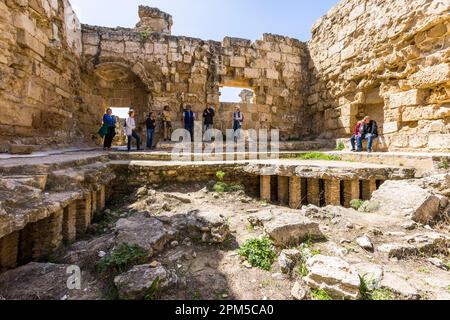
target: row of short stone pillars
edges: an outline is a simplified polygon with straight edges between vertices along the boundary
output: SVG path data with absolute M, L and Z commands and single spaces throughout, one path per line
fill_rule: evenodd
M 24 229 L 14 232 L 0 239 L 0 272 L 34 261 L 40 261 L 48 258 L 50 254 L 64 244 L 69 244 L 75 241 L 78 236 L 84 234 L 93 220 L 96 213 L 104 210 L 106 203 L 106 189 L 103 185 L 98 190 L 87 193 L 80 199 L 73 202 L 63 209 L 53 213 L 48 217 L 33 223 L 29 223 Z
M 384 180 L 368 179 L 370 180 L 361 180 L 357 179 L 353 180 L 327 179 L 307 178 L 303 178 L 295 176 L 290 177 L 284 176 L 260 176 L 260 194 L 261 200 L 272 202 L 277 202 L 283 205 L 287 205 L 294 209 L 298 209 L 307 204 L 312 204 L 318 206 L 334 205 L 339 206 L 350 207 L 350 202 L 355 199 L 370 200 L 372 193 L 377 190 Z

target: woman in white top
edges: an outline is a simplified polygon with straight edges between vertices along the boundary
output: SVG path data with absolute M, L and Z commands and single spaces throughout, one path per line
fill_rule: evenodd
M 129 112 L 129 116 L 126 120 L 126 129 L 125 127 L 127 138 L 128 136 L 128 150 L 130 153 L 131 149 L 132 138 L 136 139 L 137 146 L 137 150 L 141 150 L 141 139 L 139 135 L 136 131 L 135 112 L 132 108 Z

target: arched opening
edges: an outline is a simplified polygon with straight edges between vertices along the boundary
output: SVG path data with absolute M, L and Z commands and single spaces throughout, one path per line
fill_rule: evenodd
M 145 131 L 145 117 L 149 111 L 149 107 L 152 96 L 148 88 L 137 74 L 127 65 L 118 63 L 104 63 L 99 65 L 91 72 L 83 77 L 84 104 L 91 115 L 98 119 L 97 126 L 100 122 L 106 108 L 110 107 L 115 111 L 122 110 L 120 114 L 116 114 L 122 121 L 124 114 L 123 109 L 133 108 L 136 112 L 136 122 L 138 132 L 142 135 Z M 117 136 L 113 145 L 121 145 L 125 144 L 125 137 L 123 133 L 123 122 L 118 120 L 117 131 Z

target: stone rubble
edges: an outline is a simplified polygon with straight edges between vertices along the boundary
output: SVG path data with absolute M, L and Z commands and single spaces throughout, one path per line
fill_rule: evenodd
M 311 287 L 315 289 L 323 289 L 331 296 L 336 299 L 355 299 L 359 298 L 360 292 L 359 293 L 360 281 L 357 270 L 341 258 L 318 255 L 307 260 L 306 264 L 309 274 L 303 280 Z

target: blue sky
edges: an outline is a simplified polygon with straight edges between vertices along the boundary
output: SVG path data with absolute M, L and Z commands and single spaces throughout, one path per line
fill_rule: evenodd
M 118 26 L 129 27 L 134 27 L 138 20 L 138 5 L 141 4 L 159 8 L 173 16 L 174 22 L 173 35 L 182 35 L 201 38 L 205 40 L 221 40 L 226 36 L 239 37 L 253 40 L 260 39 L 263 33 L 271 33 L 284 35 L 303 40 L 309 40 L 311 26 L 334 5 L 339 1 L 336 0 L 199 0 L 69 0 L 83 23 L 114 27 Z
M 339 1 L 337 0 L 203 0 L 69 0 L 82 23 L 113 27 L 119 26 L 126 27 L 134 27 L 139 20 L 138 13 L 138 8 L 140 4 L 157 7 L 173 16 L 174 24 L 172 31 L 173 35 L 181 35 L 199 38 L 206 40 L 214 40 L 221 41 L 226 36 L 238 37 L 253 40 L 261 39 L 264 32 L 283 35 L 306 41 L 310 39 L 310 31 L 313 24 Z M 230 88 L 222 93 L 222 101 L 233 102 L 239 101 L 237 95 L 240 90 Z

